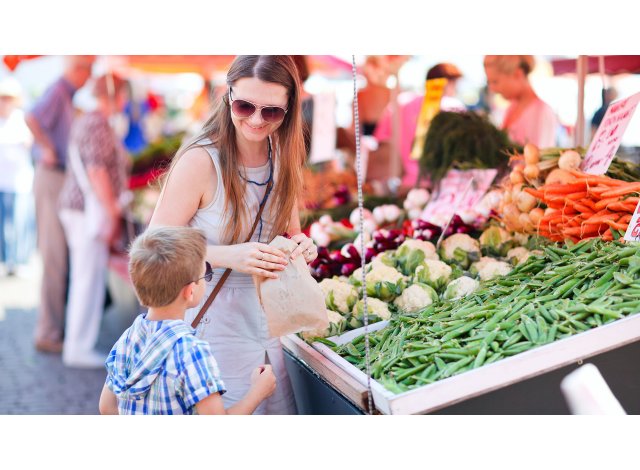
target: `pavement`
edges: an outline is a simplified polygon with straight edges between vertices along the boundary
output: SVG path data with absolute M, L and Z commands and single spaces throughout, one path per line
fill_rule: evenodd
M 0 415 L 14 414 L 63 415 L 84 415 L 98 414 L 98 402 L 105 378 L 106 370 L 69 368 L 63 365 L 59 354 L 40 353 L 33 347 L 33 335 L 37 312 L 41 274 L 40 260 L 35 256 L 30 265 L 16 276 L 7 277 L 0 269 Z M 107 354 L 111 347 L 135 316 L 130 303 L 132 292 L 127 292 L 126 286 L 116 297 L 117 302 L 105 310 L 99 341 L 96 349 Z M 112 274 L 110 281 L 121 289 L 125 285 Z

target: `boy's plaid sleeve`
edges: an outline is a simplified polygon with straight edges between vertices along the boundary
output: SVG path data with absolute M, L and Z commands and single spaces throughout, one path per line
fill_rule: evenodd
M 203 341 L 199 341 L 193 345 L 186 353 L 184 359 L 184 379 L 183 388 L 185 405 L 189 407 L 195 406 L 200 401 L 214 393 L 218 393 L 222 394 L 226 392 L 225 386 L 220 376 L 219 370 L 209 344 Z

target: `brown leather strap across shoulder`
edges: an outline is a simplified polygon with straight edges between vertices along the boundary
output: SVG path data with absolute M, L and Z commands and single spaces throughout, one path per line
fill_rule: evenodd
M 202 318 L 218 294 L 230 274 L 232 270 L 227 268 L 219 280 L 215 287 L 198 313 L 194 319 L 191 325 L 194 329 L 199 324 Z M 246 243 L 250 241 L 260 220 L 262 214 L 267 201 L 267 197 L 265 197 L 260 206 L 252 227 L 250 232 L 245 242 Z M 269 181 L 266 190 L 266 194 L 268 195 L 273 185 L 273 181 Z

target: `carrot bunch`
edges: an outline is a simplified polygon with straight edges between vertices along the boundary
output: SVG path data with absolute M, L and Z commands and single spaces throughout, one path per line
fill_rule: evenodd
M 530 194 L 545 203 L 548 208 L 543 216 L 539 221 L 537 229 L 539 234 L 555 241 L 570 239 L 575 242 L 586 238 L 601 237 L 605 240 L 613 240 L 613 234 L 610 229 L 625 232 L 640 199 L 640 182 L 627 182 L 603 176 L 591 175 L 576 171 L 570 171 L 575 178 L 571 183 L 547 184 L 536 189 L 532 188 L 524 189 Z

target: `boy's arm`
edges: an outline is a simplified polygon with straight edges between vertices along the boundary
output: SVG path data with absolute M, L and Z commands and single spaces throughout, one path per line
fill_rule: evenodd
M 119 414 L 116 395 L 105 385 L 102 391 L 99 402 L 99 410 L 102 415 L 115 415 Z
M 225 410 L 220 393 L 214 393 L 210 395 L 196 404 L 195 407 L 199 415 L 221 415 L 225 414 L 232 415 L 248 415 L 252 414 L 261 402 L 262 400 L 258 393 L 251 390 L 236 404 Z

